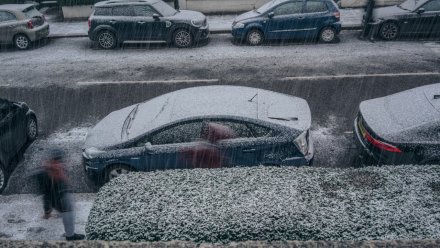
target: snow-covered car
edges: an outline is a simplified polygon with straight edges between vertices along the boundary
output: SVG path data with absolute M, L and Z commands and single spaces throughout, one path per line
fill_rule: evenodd
M 440 162 L 440 84 L 433 84 L 408 90 L 388 96 L 361 102 L 358 115 L 354 122 L 355 139 L 360 149 L 360 156 L 368 158 L 372 158 L 376 161 L 385 164 L 420 164 L 435 163 Z
M 408 0 L 398 5 L 378 8 L 374 9 L 372 15 L 371 20 L 366 20 L 368 15 L 364 15 L 363 24 L 365 30 L 364 32 L 372 36 L 378 35 L 381 38 L 385 40 L 393 40 L 402 35 L 422 35 L 426 37 L 440 35 L 440 0 Z
M 161 0 L 136 0 L 132 1 L 118 0 L 102 1 L 94 5 L 95 10 L 89 18 L 89 29 L 88 34 L 90 39 L 97 42 L 100 47 L 104 49 L 109 49 L 113 48 L 119 43 L 170 43 L 180 48 L 186 48 L 192 46 L 200 41 L 208 39 L 209 35 L 209 27 L 206 16 L 199 12 L 187 10 L 176 10 Z
M 136 104 L 111 113 L 102 120 L 88 133 L 83 150 L 84 167 L 88 177 L 99 184 L 130 171 L 145 171 L 209 167 L 251 166 L 260 165 L 289 165 L 293 166 L 308 165 L 312 163 L 314 152 L 309 130 L 311 125 L 311 115 L 309 105 L 304 99 L 270 91 L 255 88 L 231 86 L 204 86 L 184 89 L 162 95 L 145 102 Z
M 6 186 L 10 174 L 14 169 L 14 164 L 11 163 L 14 158 L 31 142 L 37 138 L 38 132 L 36 114 L 24 103 L 14 102 L 0 98 L 0 194 Z
M 33 4 L 7 4 L 3 5 L 0 5 L 0 44 L 14 44 L 20 50 L 28 49 L 32 42 L 45 38 L 49 35 L 49 25 L 43 14 L 36 9 Z

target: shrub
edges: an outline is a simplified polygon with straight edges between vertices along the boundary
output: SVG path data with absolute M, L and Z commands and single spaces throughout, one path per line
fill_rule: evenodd
M 100 189 L 90 214 L 86 228 L 87 239 L 145 241 L 159 241 L 180 240 L 200 242 L 224 242 L 251 240 L 327 240 L 416 239 L 440 239 L 440 198 L 437 187 L 440 183 L 440 166 L 386 166 L 355 169 L 336 169 L 305 167 L 300 168 L 284 167 L 265 167 L 181 170 L 160 171 L 148 173 L 133 173 L 116 178 Z

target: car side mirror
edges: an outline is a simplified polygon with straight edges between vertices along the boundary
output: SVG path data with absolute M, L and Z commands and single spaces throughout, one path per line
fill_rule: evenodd
M 151 149 L 152 145 L 151 142 L 146 142 L 145 144 L 145 148 L 150 149 Z
M 273 18 L 274 16 L 274 12 L 270 12 L 269 14 L 268 12 L 268 18 Z
M 160 20 L 160 16 L 157 14 L 153 14 L 153 16 L 154 20 L 159 21 Z
M 421 14 L 425 12 L 425 9 L 424 8 L 420 8 L 417 10 L 417 14 Z

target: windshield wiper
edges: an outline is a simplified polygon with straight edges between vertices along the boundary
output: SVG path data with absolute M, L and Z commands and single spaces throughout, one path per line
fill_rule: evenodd
M 125 133 L 126 137 L 128 137 L 129 133 L 129 129 L 131 128 L 133 120 L 135 119 L 137 112 L 139 104 L 139 102 L 130 112 L 126 118 L 122 127 L 121 134 L 121 141 L 123 138 Z

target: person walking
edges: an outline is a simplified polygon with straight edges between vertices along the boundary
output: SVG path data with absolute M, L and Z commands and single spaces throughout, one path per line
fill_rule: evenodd
M 56 148 L 54 148 L 49 150 L 47 159 L 43 163 L 42 168 L 36 174 L 40 190 L 43 194 L 43 202 L 44 214 L 43 218 L 46 219 L 50 218 L 53 210 L 54 209 L 61 213 L 61 215 L 65 231 L 65 236 L 66 240 L 81 240 L 85 238 L 85 235 L 75 233 L 75 218 L 73 202 L 73 196 L 70 187 L 65 169 L 65 154 L 63 150 Z

